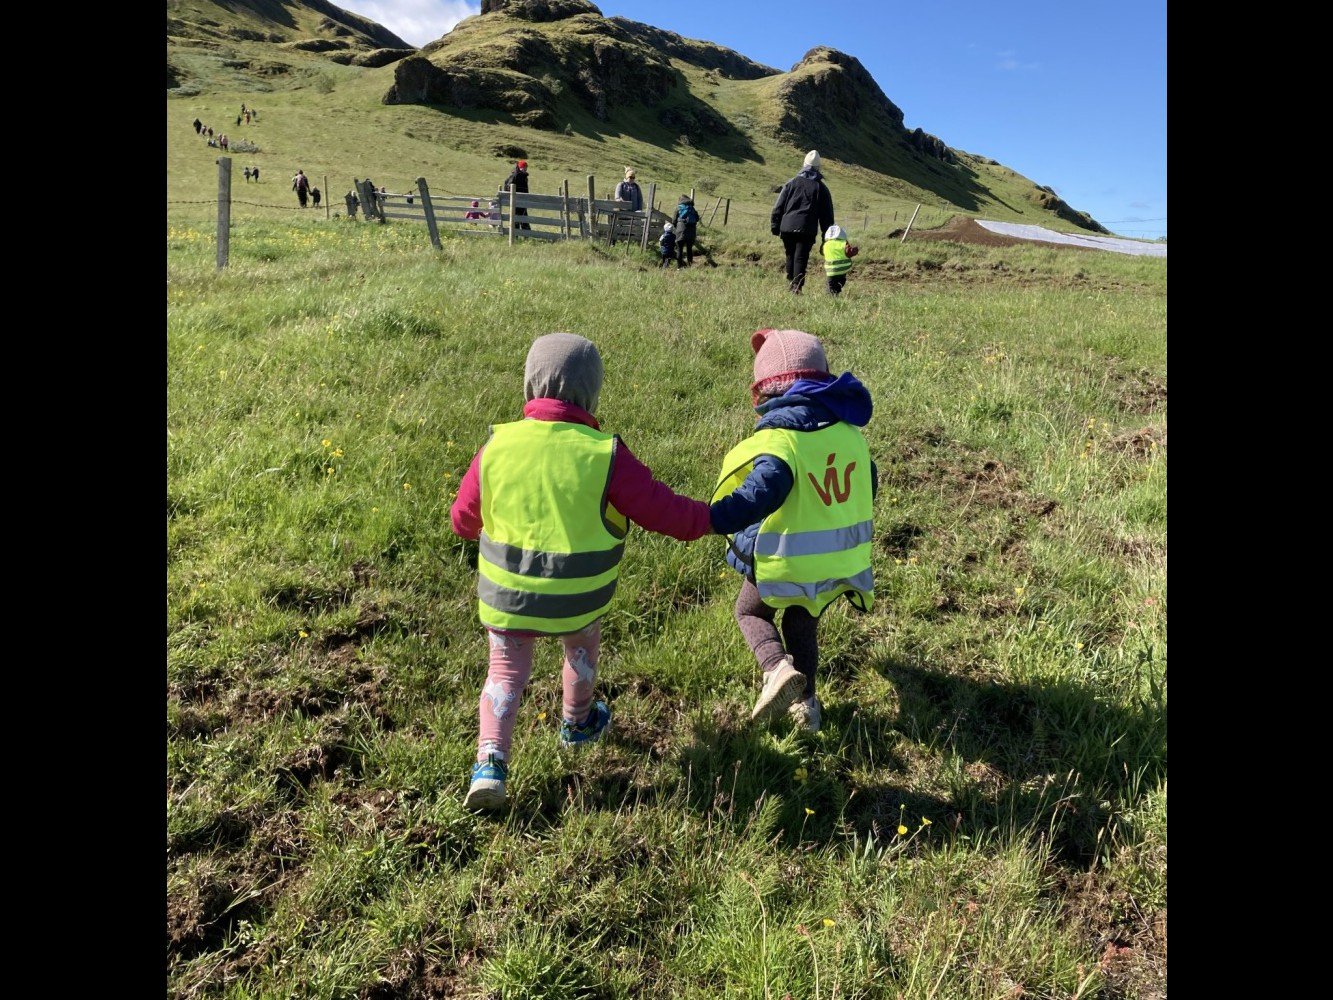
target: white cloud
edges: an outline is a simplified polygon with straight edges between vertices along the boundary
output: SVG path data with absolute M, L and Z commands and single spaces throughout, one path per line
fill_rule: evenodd
M 1036 70 L 1040 68 L 1040 64 L 1036 62 L 1023 62 L 1017 58 L 1016 50 L 1008 49 L 995 53 L 1000 61 L 996 64 L 996 68 L 1003 71 Z
M 480 14 L 480 4 L 469 3 L 464 0 L 352 0 L 352 3 L 340 3 L 344 8 L 379 23 L 411 44 L 418 47 L 436 40 L 449 31 L 464 17 Z

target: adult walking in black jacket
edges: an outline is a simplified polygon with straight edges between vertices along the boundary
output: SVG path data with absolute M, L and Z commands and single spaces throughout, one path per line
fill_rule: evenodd
M 508 191 L 512 190 L 517 193 L 528 193 L 528 177 L 526 160 L 518 160 L 514 169 L 502 184 L 501 191 Z M 514 211 L 514 216 L 527 216 L 526 208 L 516 207 Z M 530 225 L 525 222 L 514 225 L 516 229 L 531 230 Z
M 771 233 L 782 238 L 786 256 L 786 273 L 792 293 L 801 293 L 811 251 L 816 236 L 835 223 L 832 197 L 819 170 L 821 161 L 818 151 L 812 150 L 805 156 L 803 169 L 783 186 L 774 205 L 771 216 Z

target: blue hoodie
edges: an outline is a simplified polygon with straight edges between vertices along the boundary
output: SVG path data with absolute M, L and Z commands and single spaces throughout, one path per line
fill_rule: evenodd
M 784 395 L 766 401 L 755 409 L 760 416 L 754 430 L 776 428 L 803 431 L 819 430 L 841 420 L 863 428 L 869 421 L 873 411 L 873 401 L 867 389 L 848 371 L 827 382 L 800 378 Z M 733 547 L 750 559 L 759 523 L 784 503 L 794 484 L 794 474 L 786 462 L 776 456 L 764 454 L 758 457 L 750 474 L 734 492 L 712 504 L 710 510 L 712 526 L 718 534 L 734 534 Z M 727 564 L 747 578 L 753 579 L 753 569 L 738 558 L 730 546 L 726 555 Z M 871 461 L 872 495 L 878 491 L 877 466 Z

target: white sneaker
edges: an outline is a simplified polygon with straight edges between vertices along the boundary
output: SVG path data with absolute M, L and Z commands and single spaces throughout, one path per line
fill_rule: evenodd
M 805 675 L 795 668 L 792 660 L 789 655 L 771 670 L 766 672 L 763 687 L 751 715 L 751 721 L 767 721 L 779 716 L 801 695 L 805 686 Z
M 822 720 L 822 707 L 818 698 L 813 696 L 808 699 L 799 699 L 792 703 L 788 710 L 793 719 L 795 726 L 811 733 L 816 733 L 820 731 Z

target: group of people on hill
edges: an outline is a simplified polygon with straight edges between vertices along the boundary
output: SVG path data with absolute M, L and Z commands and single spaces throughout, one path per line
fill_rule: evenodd
M 832 197 L 820 171 L 821 159 L 818 150 L 811 150 L 805 156 L 802 169 L 781 188 L 771 213 L 771 233 L 782 238 L 785 254 L 785 271 L 789 289 L 794 294 L 802 293 L 815 239 L 820 236 L 828 290 L 834 296 L 839 295 L 844 287 L 859 249 L 849 243 L 845 232 L 835 221 Z M 690 195 L 681 195 L 672 221 L 665 224 L 657 244 L 662 268 L 669 268 L 674 261 L 679 269 L 693 264 L 700 216 Z M 635 168 L 628 165 L 613 194 L 613 200 L 625 203 L 629 212 L 642 212 L 644 207 L 643 191 L 637 183 Z M 500 186 L 498 197 L 509 191 L 528 193 L 528 162 L 520 158 Z M 481 219 L 478 202 L 473 202 L 471 212 L 464 216 L 468 219 Z M 526 207 L 514 207 L 514 217 L 527 215 Z M 515 229 L 530 229 L 528 222 L 515 222 Z
M 612 604 L 629 524 L 688 543 L 709 534 L 725 537 L 724 562 L 741 577 L 734 618 L 763 676 L 750 717 L 757 724 L 789 716 L 796 728 L 813 733 L 822 726 L 822 705 L 816 694 L 819 616 L 843 596 L 860 612 L 873 607 L 872 520 L 879 475 L 862 432 L 873 412 L 872 396 L 850 371 L 834 377 L 820 338 L 796 329 L 760 329 L 749 336 L 754 368 L 748 402 L 757 418 L 753 433 L 725 455 L 709 501 L 682 496 L 658 479 L 596 416 L 603 379 L 603 360 L 592 341 L 564 331 L 540 336 L 531 345 L 524 364 L 522 420 L 496 424 L 464 475 L 449 515 L 455 534 L 478 542 L 477 610 L 488 639 L 489 669 L 479 697 L 476 756 L 464 802 L 468 809 L 498 809 L 507 803 L 515 720 L 531 675 L 537 640 L 558 637 L 563 648 L 560 746 L 574 749 L 601 739 L 612 722 L 611 705 L 595 696 L 602 620 Z

